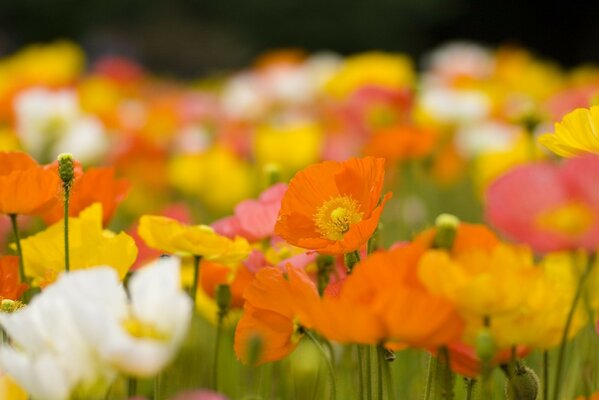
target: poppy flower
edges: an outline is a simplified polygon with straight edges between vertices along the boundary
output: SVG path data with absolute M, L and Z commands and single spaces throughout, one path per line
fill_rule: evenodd
M 570 159 L 559 165 L 543 162 L 527 164 L 516 168 L 503 175 L 490 186 L 486 194 L 487 203 L 485 212 L 487 221 L 510 239 L 530 245 L 534 250 L 541 253 L 580 248 L 595 251 L 599 244 L 599 193 L 596 183 L 599 179 L 599 156 L 589 154 Z
M 235 206 L 234 215 L 214 222 L 212 225 L 216 232 L 232 239 L 236 236 L 240 236 L 245 238 L 250 242 L 256 242 L 274 235 L 274 228 L 280 208 L 281 201 L 287 188 L 287 184 L 279 183 L 270 187 L 261 194 L 257 200 L 249 199 L 241 202 Z
M 354 158 L 344 162 L 327 161 L 313 165 L 297 173 L 291 181 L 282 201 L 281 208 L 274 232 L 290 243 L 301 248 L 314 250 L 326 254 L 342 254 L 355 251 L 365 245 L 376 229 L 385 203 L 391 197 L 389 192 L 381 201 L 381 195 L 384 177 L 384 159 L 369 157 Z
M 239 236 L 232 240 L 216 233 L 211 227 L 204 225 L 188 226 L 168 217 L 145 215 L 140 218 L 138 230 L 140 236 L 148 246 L 172 254 L 201 256 L 205 259 L 230 265 L 234 265 L 244 260 L 250 252 L 249 243 Z
M 17 300 L 21 298 L 22 294 L 24 293 L 28 286 L 20 282 L 18 266 L 18 257 L 14 256 L 2 256 L 0 259 L 0 300 L 3 299 Z
M 8 214 L 33 215 L 38 213 L 58 196 L 60 188 L 60 181 L 57 173 L 43 168 L 26 153 L 18 152 L 0 152 L 0 213 Z
M 117 205 L 122 201 L 128 192 L 131 185 L 126 179 L 116 179 L 115 174 L 115 169 L 112 167 L 103 167 L 101 168 L 89 168 L 84 172 L 76 170 L 75 177 L 70 194 L 69 203 L 69 216 L 77 216 L 84 209 L 97 202 L 102 204 L 103 216 L 103 225 L 107 224 L 116 210 Z M 57 199 L 52 207 L 40 214 L 47 224 L 52 224 L 60 220 L 64 217 L 63 203 L 62 199 Z
M 564 157 L 573 157 L 585 153 L 590 153 L 599 154 L 599 137 L 597 133 L 599 129 L 599 106 L 587 108 L 578 108 L 566 115 L 561 122 L 555 124 L 554 133 L 545 134 L 539 137 L 539 142 L 558 155 Z
M 422 158 L 430 154 L 437 140 L 437 136 L 435 132 L 431 130 L 408 126 L 396 126 L 376 131 L 370 138 L 364 148 L 364 153 L 369 155 L 386 158 L 391 163 L 398 161 Z
M 100 203 L 96 203 L 81 212 L 78 217 L 69 217 L 69 240 L 70 262 L 71 270 L 84 269 L 100 265 L 109 265 L 115 268 L 120 278 L 123 279 L 129 268 L 136 259 L 137 251 L 134 240 L 124 232 L 116 233 L 102 229 L 102 207 Z M 28 255 L 24 261 L 26 275 L 33 278 L 36 283 L 43 285 L 53 282 L 64 269 L 64 229 L 63 220 L 44 230 L 20 241 L 24 254 Z M 14 242 L 10 247 L 15 248 Z
M 268 267 L 260 270 L 256 275 L 254 280 L 246 290 L 244 296 L 245 300 L 244 313 L 236 328 L 234 346 L 237 357 L 245 363 L 254 361 L 258 364 L 282 359 L 294 350 L 302 335 L 297 324 L 299 303 L 314 303 L 318 301 L 318 294 L 314 285 L 303 271 L 292 268 L 287 268 L 287 277 L 280 268 Z M 250 343 L 255 338 L 261 341 L 262 348 L 257 360 L 250 360 Z

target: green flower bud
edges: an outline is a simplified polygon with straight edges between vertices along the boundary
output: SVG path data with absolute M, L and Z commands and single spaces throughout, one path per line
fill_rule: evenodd
M 539 379 L 535 372 L 521 362 L 518 362 L 515 367 L 513 373 L 511 373 L 506 382 L 505 388 L 506 398 L 508 400 L 536 400 L 539 392 Z
M 437 229 L 436 234 L 433 241 L 433 247 L 436 248 L 450 250 L 457 234 L 457 231 L 460 221 L 456 216 L 449 214 L 441 214 L 436 218 L 435 225 Z
M 477 355 L 479 359 L 485 362 L 489 362 L 492 360 L 496 350 L 496 348 L 494 340 L 489 329 L 485 327 L 480 330 L 476 337 L 475 347 Z
M 58 171 L 64 187 L 68 190 L 71 186 L 74 178 L 74 162 L 73 155 L 69 153 L 61 153 L 58 157 Z
M 232 299 L 232 295 L 230 287 L 228 284 L 221 284 L 216 286 L 215 294 L 216 302 L 218 306 L 219 312 L 219 316 L 222 318 L 228 312 L 230 304 Z

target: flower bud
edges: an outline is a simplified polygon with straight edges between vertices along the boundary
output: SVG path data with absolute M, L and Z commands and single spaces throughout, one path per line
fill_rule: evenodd
M 506 399 L 511 400 L 535 400 L 537 397 L 539 389 L 539 379 L 533 370 L 528 367 L 521 362 L 518 362 L 515 367 L 512 373 L 509 375 L 505 385 Z
M 485 362 L 490 362 L 495 354 L 496 349 L 494 340 L 489 329 L 485 327 L 480 330 L 476 337 L 476 352 L 479 359 Z
M 61 153 L 58 157 L 58 169 L 59 175 L 63 183 L 63 187 L 67 190 L 71 187 L 74 177 L 74 162 L 72 154 L 68 153 Z
M 460 222 L 456 216 L 449 214 L 442 214 L 437 217 L 435 222 L 436 230 L 436 234 L 433 240 L 433 247 L 436 248 L 449 250 L 452 248 L 457 232 L 458 227 Z
M 220 319 L 225 316 L 228 311 L 231 303 L 232 297 L 230 286 L 227 284 L 221 284 L 216 286 L 215 294 L 216 302 L 218 306 Z

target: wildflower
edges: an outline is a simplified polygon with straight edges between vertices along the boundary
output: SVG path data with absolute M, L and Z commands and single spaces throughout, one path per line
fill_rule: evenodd
M 115 174 L 115 169 L 112 167 L 101 167 L 99 168 L 89 168 L 84 173 L 78 168 L 75 169 L 75 178 L 70 191 L 69 204 L 69 216 L 77 216 L 84 209 L 97 202 L 101 203 L 103 214 L 102 222 L 105 226 L 114 214 L 117 206 L 125 197 L 128 192 L 131 185 L 126 179 L 116 179 Z M 43 212 L 41 216 L 48 225 L 56 222 L 63 218 L 63 207 L 62 200 L 57 199 L 52 206 Z
M 435 132 L 431 130 L 408 126 L 397 126 L 381 130 L 373 134 L 370 139 L 366 144 L 363 150 L 365 154 L 385 158 L 391 165 L 397 161 L 401 161 L 422 158 L 430 154 L 437 140 L 437 136 Z
M 554 133 L 548 133 L 539 137 L 539 142 L 553 152 L 562 157 L 573 157 L 585 153 L 599 153 L 599 137 L 597 132 L 599 132 L 599 106 L 595 106 L 588 108 L 578 108 L 563 117 L 562 121 L 555 124 Z
M 102 229 L 102 207 L 100 203 L 95 203 L 81 212 L 78 217 L 70 218 L 69 224 L 70 246 L 70 258 L 71 270 L 83 269 L 98 265 L 112 265 L 122 280 L 138 254 L 134 240 L 124 232 L 116 233 Z M 58 274 L 64 269 L 63 222 L 61 221 L 44 230 L 21 241 L 23 252 L 29 256 L 25 260 L 25 272 L 39 284 L 45 285 L 55 280 Z
M 78 293 L 74 293 L 72 298 L 75 322 L 95 351 L 100 360 L 121 373 L 138 377 L 150 377 L 156 375 L 173 359 L 187 332 L 191 317 L 192 304 L 188 296 L 181 288 L 180 263 L 176 257 L 161 259 L 137 271 L 128 283 L 128 297 L 112 268 L 97 269 L 93 271 L 107 275 L 105 279 L 97 281 L 97 287 L 89 293 L 83 292 L 83 286 Z M 80 274 L 80 279 L 90 283 L 88 277 Z M 77 301 L 78 297 L 88 297 L 90 301 Z
M 279 215 L 274 232 L 290 243 L 301 248 L 316 250 L 326 254 L 343 254 L 357 250 L 366 243 L 375 231 L 385 202 L 391 197 L 388 193 L 381 201 L 381 196 L 384 174 L 384 160 L 368 157 L 342 162 L 329 161 L 311 166 L 300 172 L 291 180 L 288 190 L 283 198 Z
M 3 345 L 0 349 L 0 366 L 5 371 L 34 398 L 53 400 L 65 400 L 73 398 L 103 399 L 108 388 L 116 376 L 116 372 L 101 363 L 95 354 L 87 336 L 77 328 L 73 307 L 74 303 L 88 300 L 95 293 L 94 288 L 99 288 L 106 276 L 93 270 L 86 275 L 88 279 L 80 279 L 77 272 L 65 275 L 56 285 L 51 285 L 40 295 L 35 297 L 27 307 L 10 314 L 0 314 L 0 324 L 11 339 L 12 345 Z M 69 298 L 67 291 L 76 290 L 81 297 L 74 299 Z M 105 307 L 113 306 L 112 302 Z M 111 274 L 115 272 L 106 270 Z
M 249 362 L 249 352 L 252 340 L 257 337 L 263 345 L 259 355 L 255 361 L 259 364 L 276 360 L 283 358 L 294 350 L 302 334 L 300 329 L 296 322 L 299 301 L 312 302 L 317 301 L 318 295 L 313 283 L 308 279 L 306 275 L 292 268 L 287 269 L 289 281 L 286 279 L 282 270 L 274 267 L 262 268 L 257 274 L 253 282 L 246 290 L 245 297 L 244 313 L 238 324 L 236 329 L 234 346 L 237 357 L 245 363 Z
M 279 213 L 282 198 L 287 188 L 286 184 L 279 183 L 274 185 L 262 193 L 258 200 L 245 200 L 236 205 L 234 211 L 234 215 L 215 222 L 212 225 L 216 232 L 227 237 L 232 238 L 239 236 L 246 238 L 250 242 L 256 242 L 265 239 L 274 235 L 274 229 L 277 217 Z
M 413 84 L 414 78 L 414 74 L 412 62 L 408 57 L 398 54 L 388 54 L 377 52 L 371 52 L 356 55 L 348 58 L 343 62 L 339 69 L 330 79 L 325 86 L 325 91 L 334 97 L 339 98 L 346 97 L 359 88 L 367 86 L 378 86 L 399 89 L 409 87 Z
M 0 152 L 0 213 L 26 215 L 34 215 L 39 213 L 56 198 L 59 188 L 59 178 L 56 172 L 47 170 L 40 166 L 26 153 L 18 152 Z
M 530 245 L 537 252 L 546 252 L 582 248 L 593 251 L 599 246 L 599 197 L 595 195 L 594 184 L 599 178 L 599 156 L 586 155 L 571 159 L 558 166 L 545 162 L 533 163 L 515 168 L 497 179 L 488 189 L 486 195 L 487 204 L 485 213 L 488 221 L 511 239 Z
M 28 394 L 19 386 L 14 381 L 11 377 L 5 374 L 0 374 L 0 398 L 4 399 L 15 400 L 28 400 Z
M 205 225 L 188 226 L 168 217 L 146 215 L 141 217 L 138 229 L 138 233 L 148 246 L 158 249 L 171 254 L 200 256 L 208 260 L 233 265 L 245 259 L 250 251 L 249 243 L 239 236 L 232 240 L 218 234 L 210 227 Z
M 265 165 L 272 163 L 278 166 L 287 178 L 297 171 L 313 163 L 317 162 L 320 158 L 323 136 L 322 129 L 317 123 L 309 122 L 294 122 L 281 125 L 281 126 L 273 124 L 267 125 L 262 125 L 257 128 L 254 141 L 254 151 L 256 160 L 259 165 Z
M 18 257 L 12 256 L 2 256 L 0 259 L 0 300 L 4 299 L 19 300 L 27 288 L 26 284 L 20 282 L 19 274 Z
M 542 261 L 539 267 L 540 277 L 534 281 L 527 284 L 528 293 L 522 305 L 512 312 L 494 317 L 491 324 L 491 332 L 499 347 L 508 348 L 516 344 L 528 346 L 540 349 L 549 349 L 559 344 L 562 336 L 577 285 L 577 275 L 573 255 L 568 253 L 549 253 Z M 569 338 L 573 338 L 584 326 L 586 321 L 584 305 L 580 304 L 573 315 L 573 320 L 569 330 Z
M 19 94 L 15 101 L 15 110 L 17 122 L 17 131 L 25 149 L 38 159 L 45 162 L 51 161 L 57 153 L 70 152 L 74 154 L 78 160 L 88 163 L 95 161 L 103 154 L 107 148 L 106 134 L 102 123 L 94 117 L 85 115 L 80 111 L 77 94 L 70 90 L 52 91 L 40 88 L 34 88 Z

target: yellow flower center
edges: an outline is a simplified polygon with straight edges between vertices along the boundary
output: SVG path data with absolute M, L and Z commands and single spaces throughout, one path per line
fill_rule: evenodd
M 359 210 L 359 206 L 358 202 L 348 195 L 341 195 L 343 196 L 334 197 L 323 203 L 314 216 L 315 225 L 319 233 L 325 238 L 331 240 L 341 240 L 346 232 L 349 230 L 351 225 L 361 221 L 364 215 Z
M 168 337 L 164 333 L 160 332 L 153 326 L 149 324 L 146 324 L 141 321 L 132 318 L 128 318 L 122 322 L 124 329 L 133 337 L 140 339 L 149 339 L 165 341 Z
M 556 233 L 574 237 L 584 234 L 591 226 L 594 220 L 594 214 L 586 205 L 579 203 L 570 203 L 542 213 L 537 219 L 537 223 L 540 228 Z

